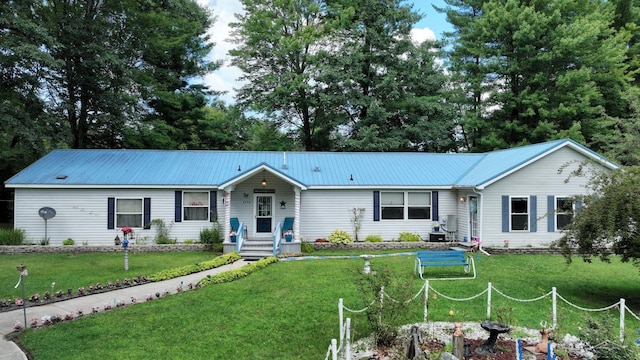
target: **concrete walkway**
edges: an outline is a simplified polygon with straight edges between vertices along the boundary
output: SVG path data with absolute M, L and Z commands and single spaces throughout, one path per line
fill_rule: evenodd
M 104 311 L 104 305 L 109 304 L 115 307 L 114 302 L 122 300 L 130 306 L 134 297 L 137 303 L 145 302 L 148 294 L 152 294 L 155 299 L 155 292 L 175 294 L 178 286 L 182 285 L 184 291 L 188 291 L 187 285 L 190 283 L 195 284 L 208 275 L 212 275 L 244 266 L 247 262 L 243 260 L 238 260 L 232 264 L 226 265 L 213 269 L 169 280 L 149 283 L 98 294 L 79 297 L 46 305 L 42 305 L 26 308 L 27 327 L 33 318 L 41 319 L 42 316 L 65 315 L 71 313 L 76 314 L 79 308 L 86 314 L 90 314 L 93 307 L 99 307 L 100 311 Z M 11 332 L 15 321 L 24 322 L 24 316 L 22 308 L 16 310 L 0 313 L 0 360 L 27 360 L 26 356 L 14 342 L 5 339 L 5 335 Z

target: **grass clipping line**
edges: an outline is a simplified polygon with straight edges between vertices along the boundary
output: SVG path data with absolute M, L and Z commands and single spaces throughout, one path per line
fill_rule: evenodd
M 212 276 L 207 277 L 203 279 L 198 282 L 199 285 L 204 286 L 213 284 L 217 284 L 229 282 L 245 277 L 256 271 L 264 268 L 271 264 L 278 262 L 278 259 L 275 257 L 268 257 L 259 260 L 255 262 L 250 263 L 240 268 L 223 272 Z
M 242 258 L 237 252 L 230 253 L 219 256 L 211 260 L 201 262 L 176 268 L 164 270 L 154 274 L 148 277 L 149 280 L 154 282 L 159 281 L 167 280 L 215 268 L 232 263 Z

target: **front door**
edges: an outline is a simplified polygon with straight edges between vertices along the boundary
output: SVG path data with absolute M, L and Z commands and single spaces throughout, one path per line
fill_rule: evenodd
M 479 236 L 478 233 L 478 196 L 469 196 L 469 206 L 470 232 L 469 232 L 472 239 Z
M 256 230 L 256 234 L 268 234 L 272 233 L 273 207 L 273 195 L 256 195 L 255 208 Z

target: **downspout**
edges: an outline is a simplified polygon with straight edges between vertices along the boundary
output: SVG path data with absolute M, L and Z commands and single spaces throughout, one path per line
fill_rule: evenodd
M 301 208 L 301 190 L 298 186 L 294 186 L 294 192 L 295 196 L 294 205 L 294 213 L 293 236 L 293 242 L 301 242 L 300 233 L 300 224 L 301 218 L 300 220 Z
M 484 221 L 483 220 L 484 214 L 483 203 L 483 199 L 482 192 L 478 191 L 476 186 L 472 188 L 472 189 L 474 193 L 478 195 L 478 206 L 480 210 L 479 227 L 480 239 L 481 239 L 478 250 L 484 254 L 488 256 L 492 255 L 490 254 L 484 250 L 482 246 L 483 228 Z

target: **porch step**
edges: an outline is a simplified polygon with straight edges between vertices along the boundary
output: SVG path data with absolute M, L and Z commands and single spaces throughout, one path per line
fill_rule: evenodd
M 240 256 L 244 259 L 251 260 L 256 260 L 271 256 L 273 256 L 273 244 L 271 240 L 251 240 L 247 239 L 244 243 L 242 248 L 240 252 Z

